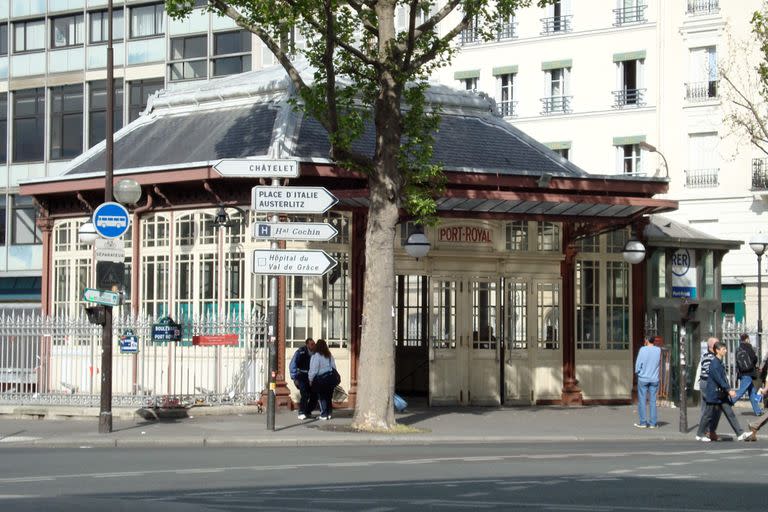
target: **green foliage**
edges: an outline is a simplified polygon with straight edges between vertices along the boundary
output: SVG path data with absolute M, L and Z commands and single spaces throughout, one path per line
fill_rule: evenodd
M 764 10 L 754 12 L 751 22 L 753 28 L 752 30 L 758 42 L 762 59 L 758 65 L 757 70 L 759 75 L 761 88 L 761 94 L 764 98 L 768 98 L 768 14 Z
M 243 28 L 256 34 L 276 56 L 291 77 L 302 99 L 293 105 L 304 110 L 326 127 L 332 147 L 331 156 L 341 165 L 370 173 L 387 172 L 396 176 L 388 181 L 397 184 L 391 197 L 420 222 L 434 222 L 436 218 L 435 199 L 444 188 L 445 180 L 441 166 L 433 160 L 434 135 L 439 127 L 439 114 L 425 102 L 426 80 L 438 69 L 448 65 L 458 49 L 454 39 L 469 26 L 484 40 L 494 40 L 500 27 L 517 9 L 532 4 L 531 0 L 421 0 L 210 0 L 207 10 L 232 18 Z M 399 146 L 390 151 L 378 149 L 375 156 L 355 154 L 352 148 L 370 119 L 377 128 L 377 142 Z M 193 10 L 195 0 L 166 0 L 166 10 L 172 18 L 185 18 Z M 315 70 L 312 83 L 305 83 L 292 66 L 298 56 L 304 57 Z M 405 9 L 406 29 L 396 31 L 396 9 Z M 543 6 L 552 0 L 537 0 L 537 5 Z M 297 34 L 303 38 L 303 44 L 295 44 Z M 393 154 L 397 156 L 390 161 L 381 162 Z

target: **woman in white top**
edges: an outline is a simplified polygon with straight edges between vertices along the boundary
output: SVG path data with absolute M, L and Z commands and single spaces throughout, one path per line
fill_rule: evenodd
M 320 407 L 320 420 L 327 420 L 331 418 L 332 406 L 331 400 L 333 391 L 337 383 L 334 382 L 333 371 L 336 368 L 335 361 L 324 339 L 318 339 L 315 345 L 315 351 L 310 360 L 310 366 L 308 374 L 309 381 L 313 391 L 317 394 Z

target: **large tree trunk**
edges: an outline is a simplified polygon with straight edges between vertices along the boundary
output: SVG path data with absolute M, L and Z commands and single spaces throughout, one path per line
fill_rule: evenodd
M 357 402 L 353 424 L 357 428 L 365 430 L 389 430 L 395 426 L 393 403 L 395 364 L 392 309 L 394 305 L 394 250 L 395 230 L 398 220 L 402 178 L 398 166 L 398 156 L 402 130 L 400 108 L 401 88 L 387 71 L 382 71 L 380 94 L 376 101 L 374 116 L 376 128 L 376 148 L 373 170 L 368 180 L 370 203 L 366 233 L 366 268 L 365 273 Z

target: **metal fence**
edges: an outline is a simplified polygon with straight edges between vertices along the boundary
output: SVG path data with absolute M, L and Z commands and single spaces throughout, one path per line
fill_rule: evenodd
M 267 358 L 266 339 L 266 322 L 263 316 L 254 314 L 249 317 L 198 317 L 182 322 L 184 337 L 180 342 L 152 342 L 152 326 L 155 320 L 145 315 L 133 317 L 115 318 L 112 331 L 113 345 L 112 376 L 113 405 L 142 407 L 179 406 L 198 404 L 243 404 L 257 400 L 265 386 Z M 90 324 L 84 315 L 76 317 L 66 316 L 12 315 L 0 315 L 0 404 L 98 406 L 100 401 L 101 353 L 101 326 Z M 215 335 L 236 334 L 238 339 L 234 345 L 203 346 L 193 344 L 192 335 Z M 129 330 L 139 339 L 137 353 L 120 353 L 119 338 Z

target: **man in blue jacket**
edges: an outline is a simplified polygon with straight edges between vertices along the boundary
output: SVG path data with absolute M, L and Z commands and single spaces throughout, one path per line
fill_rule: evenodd
M 660 348 L 655 346 L 652 338 L 646 337 L 637 357 L 635 367 L 635 372 L 637 376 L 638 406 L 639 422 L 633 425 L 638 428 L 657 428 L 657 415 L 656 398 L 659 385 L 659 375 L 660 359 L 661 353 Z M 646 402 L 648 402 L 648 413 L 646 417 Z
M 289 365 L 290 376 L 300 393 L 300 398 L 298 414 L 298 419 L 303 420 L 311 417 L 311 413 L 315 408 L 317 404 L 317 395 L 311 389 L 308 376 L 311 358 L 314 351 L 315 341 L 311 338 L 307 338 L 304 346 L 297 349 L 292 358 Z

